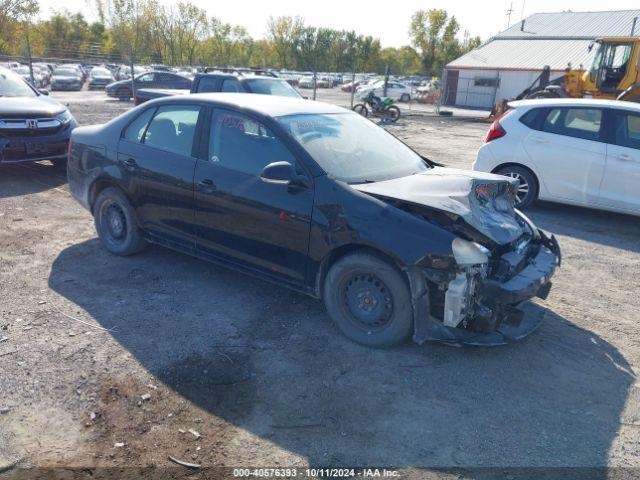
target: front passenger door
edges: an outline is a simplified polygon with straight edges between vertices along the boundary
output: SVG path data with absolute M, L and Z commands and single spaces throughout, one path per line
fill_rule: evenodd
M 260 122 L 246 115 L 223 109 L 217 109 L 212 113 L 208 144 L 207 161 L 198 161 L 194 178 L 195 188 L 195 217 L 197 228 L 197 249 L 215 256 L 222 256 L 246 267 L 253 268 L 294 283 L 302 283 L 305 276 L 313 199 L 313 187 L 294 186 L 264 182 L 260 177 L 263 168 L 270 163 L 284 161 L 291 163 L 299 173 L 304 173 L 303 168 L 282 141 Z

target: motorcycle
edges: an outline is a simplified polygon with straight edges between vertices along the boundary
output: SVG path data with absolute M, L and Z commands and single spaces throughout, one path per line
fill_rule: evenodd
M 365 102 L 354 105 L 353 110 L 366 118 L 370 115 L 388 120 L 395 123 L 400 117 L 401 113 L 399 108 L 394 104 L 394 100 L 390 98 L 387 98 L 383 100 L 375 95 L 373 91 L 360 99 Z

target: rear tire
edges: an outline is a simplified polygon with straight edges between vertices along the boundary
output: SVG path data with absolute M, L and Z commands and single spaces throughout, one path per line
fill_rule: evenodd
M 394 122 L 395 122 L 400 118 L 401 114 L 400 109 L 396 106 L 391 105 L 393 106 L 388 107 L 387 112 L 387 117 L 389 121 Z
M 117 188 L 109 187 L 99 193 L 93 208 L 95 225 L 99 238 L 107 250 L 116 255 L 125 256 L 134 254 L 144 249 L 147 243 L 142 236 L 141 230 L 138 226 L 134 210 L 125 195 Z
M 338 260 L 330 269 L 325 279 L 323 293 L 326 308 L 331 318 L 342 333 L 352 341 L 371 347 L 384 348 L 400 344 L 410 336 L 413 328 L 413 315 L 409 287 L 395 267 L 382 259 L 367 253 L 353 253 Z
M 509 165 L 498 169 L 493 173 L 513 178 L 518 179 L 520 183 L 516 195 L 516 202 L 515 207 L 519 209 L 526 209 L 538 198 L 538 182 L 534 174 L 526 168 L 516 165 Z
M 368 117 L 369 113 L 369 112 L 367 108 L 364 104 L 357 104 L 353 106 L 353 111 L 365 117 Z

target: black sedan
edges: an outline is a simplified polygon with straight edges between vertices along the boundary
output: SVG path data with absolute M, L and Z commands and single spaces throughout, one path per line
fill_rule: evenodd
M 282 97 L 223 93 L 168 97 L 148 102 L 103 125 L 80 127 L 73 132 L 68 169 L 70 190 L 76 199 L 93 213 L 98 234 L 105 248 L 116 255 L 132 255 L 151 242 L 250 273 L 322 299 L 331 317 L 346 336 L 359 343 L 379 347 L 394 345 L 413 335 L 414 341 L 438 340 L 451 343 L 498 344 L 523 337 L 541 323 L 524 302 L 535 296 L 546 297 L 560 254 L 558 244 L 514 209 L 515 183 L 502 176 L 436 167 L 387 132 L 353 112 L 322 103 Z
M 136 90 L 144 88 L 181 89 L 190 89 L 192 84 L 192 79 L 174 73 L 161 71 L 150 71 L 138 75 L 134 77 L 133 86 Z M 128 100 L 133 97 L 131 79 L 126 79 L 111 83 L 105 87 L 106 95 L 123 100 Z
M 41 160 L 50 160 L 57 166 L 65 166 L 67 151 L 71 130 L 77 126 L 76 120 L 65 106 L 47 96 L 47 92 L 37 90 L 18 75 L 8 69 L 0 68 L 0 163 L 10 163 Z

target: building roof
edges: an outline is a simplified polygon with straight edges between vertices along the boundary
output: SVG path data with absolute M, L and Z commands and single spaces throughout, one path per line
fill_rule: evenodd
M 571 38 L 592 39 L 603 36 L 625 36 L 640 35 L 640 10 L 621 10 L 619 11 L 582 12 L 537 13 L 526 18 L 523 26 L 522 22 L 518 22 L 506 30 L 497 35 L 494 39 L 513 38 Z M 631 33 L 636 17 L 635 33 Z
M 447 64 L 447 68 L 463 69 L 540 70 L 547 64 L 553 70 L 564 70 L 570 64 L 576 68 L 582 65 L 586 67 L 590 65 L 595 49 L 589 52 L 590 40 L 527 40 L 515 39 L 511 40 L 493 40 Z
M 597 37 L 631 36 L 635 21 L 635 35 L 640 35 L 640 10 L 624 10 L 620 11 L 537 13 L 528 17 L 522 22 L 518 22 L 479 47 L 448 64 L 448 68 L 461 69 L 541 70 L 547 64 L 553 70 L 564 70 L 570 62 L 573 67 L 590 65 L 594 51 L 588 52 L 588 45 Z

